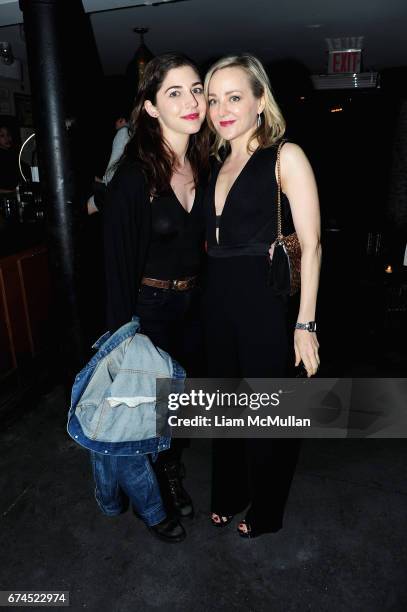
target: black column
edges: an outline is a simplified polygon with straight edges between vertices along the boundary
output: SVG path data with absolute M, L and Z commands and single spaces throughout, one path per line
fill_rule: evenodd
M 46 203 L 50 260 L 57 292 L 56 318 L 62 345 L 62 363 L 65 372 L 71 374 L 82 362 L 83 357 L 74 269 L 74 218 L 75 186 L 70 155 L 68 137 L 65 127 L 66 110 L 64 103 L 64 75 L 62 69 L 62 50 L 59 42 L 62 35 L 63 22 L 60 9 L 69 10 L 64 0 L 20 0 L 20 7 L 23 12 L 31 87 L 42 193 Z M 72 32 L 73 39 L 76 33 Z

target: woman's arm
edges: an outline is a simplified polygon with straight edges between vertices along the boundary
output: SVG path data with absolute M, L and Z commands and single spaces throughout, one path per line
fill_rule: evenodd
M 297 321 L 301 323 L 307 323 L 315 320 L 316 305 L 321 259 L 320 230 L 320 217 L 318 195 L 314 174 L 307 158 L 300 147 L 292 143 L 286 143 L 281 150 L 281 181 L 282 189 L 289 199 L 294 224 L 301 247 L 301 292 L 300 307 Z M 295 361 L 297 367 L 302 360 L 309 376 L 315 374 L 319 366 L 318 343 L 316 333 L 305 330 L 295 330 L 294 335 Z
M 93 185 L 94 193 L 89 198 L 86 205 L 88 215 L 91 215 L 97 212 L 102 212 L 106 199 L 106 186 L 112 179 L 116 170 L 117 163 L 123 154 L 125 147 L 129 139 L 129 131 L 126 124 L 118 129 L 112 144 L 112 149 L 111 154 L 103 179 L 96 177 Z
M 103 181 L 105 184 L 109 183 L 114 175 L 116 169 L 116 165 L 119 160 L 123 154 L 125 148 L 129 139 L 129 130 L 127 126 L 122 126 L 117 132 L 113 140 L 112 145 L 111 155 L 104 174 Z

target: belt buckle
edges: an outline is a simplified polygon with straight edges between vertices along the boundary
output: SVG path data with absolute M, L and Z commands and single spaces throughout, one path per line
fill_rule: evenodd
M 188 280 L 173 280 L 172 283 L 172 289 L 180 291 L 184 290 L 188 288 Z

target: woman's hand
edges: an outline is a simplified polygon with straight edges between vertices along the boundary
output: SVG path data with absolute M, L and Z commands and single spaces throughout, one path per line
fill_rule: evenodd
M 318 351 L 319 345 L 316 334 L 315 332 L 310 332 L 306 330 L 295 330 L 294 335 L 295 363 L 296 368 L 300 363 L 302 361 L 307 372 L 308 377 L 315 375 L 318 369 L 320 362 Z
M 86 206 L 88 215 L 91 215 L 95 213 L 99 212 L 94 202 L 94 199 L 92 195 L 91 198 L 88 199 Z

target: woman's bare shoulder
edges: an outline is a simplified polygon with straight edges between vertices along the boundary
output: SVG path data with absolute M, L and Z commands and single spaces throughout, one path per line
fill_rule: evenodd
M 292 162 L 294 163 L 307 158 L 302 148 L 298 144 L 291 142 L 286 142 L 281 150 L 281 157 L 282 161 Z

